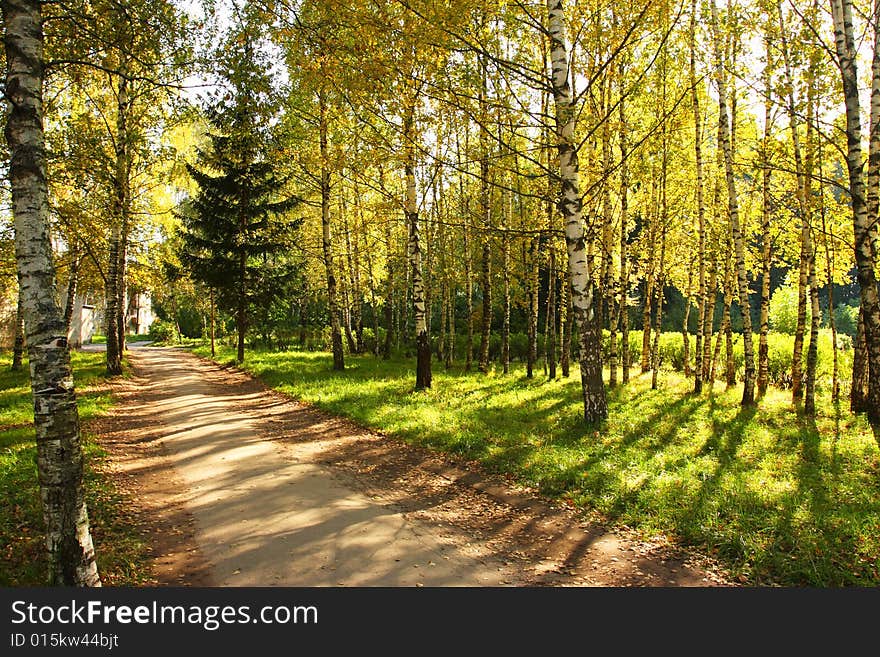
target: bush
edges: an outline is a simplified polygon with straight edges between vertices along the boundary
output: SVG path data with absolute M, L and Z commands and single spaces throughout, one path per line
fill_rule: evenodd
M 839 304 L 835 310 L 835 321 L 838 332 L 854 338 L 857 332 L 859 308 L 859 305 Z
M 172 343 L 176 342 L 176 329 L 172 323 L 164 320 L 155 320 L 150 327 L 149 334 L 149 339 L 157 343 Z
M 797 327 L 798 299 L 797 281 L 781 286 L 774 291 L 769 302 L 769 325 L 774 332 L 794 335 Z M 806 309 L 806 326 L 809 331 L 812 312 L 808 297 Z

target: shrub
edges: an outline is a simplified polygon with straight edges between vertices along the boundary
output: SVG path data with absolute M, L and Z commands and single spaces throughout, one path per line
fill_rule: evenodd
M 151 325 L 149 331 L 149 337 L 153 342 L 160 343 L 172 343 L 176 341 L 176 329 L 172 323 L 164 320 L 155 320 Z
M 838 331 L 851 337 L 855 337 L 857 330 L 859 309 L 859 305 L 839 304 L 835 310 L 835 322 Z
M 797 282 L 782 285 L 773 292 L 769 302 L 769 325 L 774 332 L 795 335 L 797 324 L 798 300 Z M 808 332 L 811 319 L 811 305 L 808 298 L 806 309 L 806 324 Z

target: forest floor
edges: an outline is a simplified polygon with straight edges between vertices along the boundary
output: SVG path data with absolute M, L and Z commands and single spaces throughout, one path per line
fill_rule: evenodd
M 135 506 L 131 510 L 151 542 L 154 578 L 162 585 L 275 586 L 705 586 L 730 585 L 720 569 L 702 557 L 586 521 L 576 510 L 553 505 L 533 492 L 466 462 L 386 437 L 287 397 L 239 370 L 221 366 L 174 348 L 141 348 L 128 353 L 133 376 L 113 382 L 115 403 L 112 412 L 91 426 L 107 453 L 110 473 Z

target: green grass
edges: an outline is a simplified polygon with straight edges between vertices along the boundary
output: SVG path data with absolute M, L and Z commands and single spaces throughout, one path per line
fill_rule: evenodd
M 695 547 L 723 562 L 733 577 L 746 583 L 819 586 L 880 585 L 880 449 L 864 418 L 850 415 L 843 402 L 837 410 L 825 397 L 819 398 L 819 414 L 813 421 L 792 408 L 788 392 L 771 389 L 757 409 L 740 410 L 738 388 L 727 391 L 719 381 L 711 394 L 695 397 L 689 394 L 691 383 L 674 372 L 663 372 L 660 390 L 650 391 L 650 376 L 635 376 L 629 385 L 609 392 L 609 419 L 596 428 L 583 424 L 578 369 L 565 381 L 526 380 L 523 369 L 514 368 L 510 375 L 446 372 L 435 364 L 432 390 L 414 394 L 414 362 L 348 356 L 345 373 L 332 372 L 330 354 L 311 352 L 250 352 L 243 367 L 277 389 L 401 439 L 479 461 L 490 470 L 513 474 L 517 480 L 537 487 L 543 494 L 580 508 L 599 518 Z M 216 360 L 228 363 L 235 355 L 230 348 L 220 348 Z M 194 350 L 204 357 L 210 350 L 204 347 Z
M 0 512 L 0 586 L 32 586 L 44 584 L 47 570 L 45 555 L 42 513 L 40 507 L 32 417 L 31 394 L 26 362 L 22 372 L 10 372 L 11 357 L 8 353 L 0 353 L 0 479 L 4 500 Z M 100 574 L 105 585 L 135 585 L 149 582 L 149 575 L 146 563 L 147 546 L 132 524 L 126 509 L 129 503 L 97 466 L 106 454 L 86 432 L 83 445 L 86 462 L 84 484 Z M 105 369 L 103 353 L 73 352 L 72 358 L 81 421 L 86 421 L 108 411 L 112 404 L 112 397 L 104 384 Z
M 132 342 L 149 341 L 151 339 L 149 334 L 139 334 L 135 335 L 126 335 L 125 338 L 127 342 Z M 90 343 L 95 344 L 106 344 L 107 340 L 107 336 L 96 333 L 91 337 Z

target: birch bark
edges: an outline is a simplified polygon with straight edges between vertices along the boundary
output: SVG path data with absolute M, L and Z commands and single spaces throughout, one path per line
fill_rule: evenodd
M 548 16 L 547 30 L 551 41 L 551 84 L 554 94 L 558 161 L 558 173 L 561 187 L 559 205 L 565 224 L 565 235 L 573 309 L 579 331 L 581 379 L 585 421 L 592 422 L 607 417 L 607 403 L 602 376 L 599 326 L 596 318 L 595 297 L 588 260 L 579 186 L 578 159 L 575 143 L 575 116 L 569 80 L 569 61 L 565 43 L 565 17 L 562 0 L 547 0 Z
M 329 165 L 328 136 L 328 124 L 326 100 L 323 92 L 319 92 L 318 98 L 319 104 L 319 142 L 321 162 L 321 204 L 322 248 L 327 284 L 328 304 L 331 326 L 331 338 L 333 358 L 333 369 L 337 371 L 344 371 L 344 354 L 337 296 L 337 283 L 332 249 L 330 208 L 331 198 L 331 185 Z
M 43 3 L 36 0 L 3 0 L 4 43 L 6 55 L 6 97 L 10 109 L 5 132 L 10 154 L 9 171 L 15 232 L 15 246 L 30 367 L 37 452 L 37 467 L 46 533 L 50 585 L 100 586 L 82 484 L 83 460 L 79 422 L 67 337 L 61 310 L 56 300 L 56 281 L 49 232 L 45 144 L 42 122 L 43 40 L 41 8 Z
M 880 0 L 873 3 L 873 28 L 874 46 L 872 68 L 868 170 L 868 192 L 866 197 L 861 141 L 860 104 L 851 0 L 830 0 L 835 37 L 835 44 L 841 76 L 846 108 L 847 164 L 853 218 L 855 259 L 861 296 L 860 321 L 863 325 L 864 345 L 868 373 L 867 392 L 864 402 L 864 407 L 872 423 L 880 423 L 880 293 L 875 275 L 877 226 L 880 186 L 880 25 L 877 20 L 880 9 Z
M 690 51 L 689 66 L 691 97 L 695 137 L 694 146 L 696 170 L 696 192 L 698 223 L 698 254 L 699 268 L 698 283 L 699 287 L 698 298 L 698 318 L 697 325 L 694 393 L 698 394 L 702 392 L 704 372 L 704 339 L 709 341 L 711 337 L 705 335 L 705 316 L 707 312 L 706 261 L 706 229 L 705 220 L 706 210 L 704 194 L 704 177 L 702 147 L 701 117 L 696 72 L 696 34 L 697 0 L 692 0 L 689 36 L 689 47 Z
M 417 205 L 415 171 L 415 100 L 411 99 L 404 118 L 404 137 L 405 163 L 404 167 L 406 191 L 405 202 L 405 213 L 409 234 L 407 253 L 410 271 L 412 288 L 412 301 L 417 353 L 416 390 L 431 388 L 431 353 L 428 332 L 424 285 L 422 269 L 422 256 L 419 226 L 419 214 Z
M 719 98 L 719 123 L 718 134 L 723 156 L 728 195 L 728 208 L 734 247 L 736 278 L 742 317 L 744 357 L 745 362 L 744 371 L 742 406 L 748 406 L 755 403 L 755 364 L 748 279 L 745 263 L 745 250 L 744 239 L 740 223 L 737 193 L 733 168 L 733 157 L 730 136 L 730 122 L 727 109 L 727 92 L 726 75 L 722 65 L 717 10 L 714 0 L 710 4 L 715 46 L 715 73 Z

